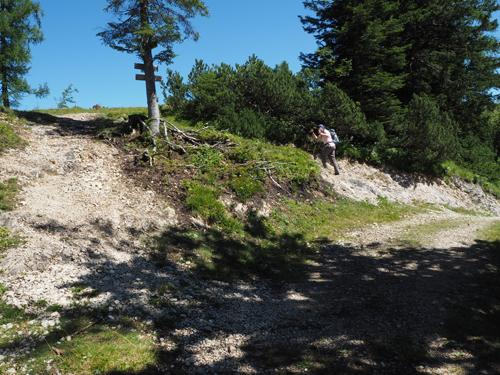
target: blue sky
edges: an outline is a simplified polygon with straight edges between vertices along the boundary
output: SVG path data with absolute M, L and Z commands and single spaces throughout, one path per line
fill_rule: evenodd
M 106 0 L 39 0 L 44 12 L 42 28 L 45 36 L 44 42 L 32 48 L 32 68 L 27 78 L 32 86 L 47 82 L 51 91 L 49 98 L 41 99 L 28 96 L 21 101 L 21 109 L 55 108 L 57 98 L 65 87 L 72 83 L 79 91 L 75 96 L 78 106 L 87 107 L 98 104 L 110 107 L 119 106 L 145 106 L 145 90 L 143 82 L 135 81 L 133 63 L 139 61 L 135 56 L 113 50 L 103 45 L 96 35 L 112 17 L 103 11 Z M 209 18 L 197 18 L 192 22 L 201 37 L 197 42 L 187 41 L 176 46 L 175 50 L 178 55 L 170 67 L 186 75 L 198 57 L 210 64 L 225 62 L 230 64 L 243 63 L 251 54 L 255 54 L 271 66 L 286 60 L 293 71 L 300 70 L 299 53 L 315 51 L 315 38 L 303 31 L 298 16 L 306 13 L 301 0 L 204 0 L 210 11 Z M 160 74 L 164 76 L 166 67 L 160 66 Z
M 107 0 L 39 0 L 44 11 L 43 28 L 46 40 L 32 48 L 32 68 L 27 78 L 32 86 L 47 82 L 51 91 L 50 96 L 44 99 L 37 99 L 31 96 L 25 97 L 20 104 L 22 109 L 53 108 L 63 89 L 72 84 L 80 91 L 75 96 L 78 106 L 87 107 L 98 104 L 110 107 L 123 106 L 145 106 L 145 83 L 134 80 L 135 72 L 132 65 L 139 60 L 135 56 L 119 52 L 103 45 L 96 34 L 113 18 L 103 10 Z M 299 53 L 315 51 L 316 45 L 314 38 L 303 30 L 298 16 L 306 13 L 301 0 L 204 0 L 211 13 L 209 18 L 197 18 L 192 22 L 201 37 L 197 42 L 187 41 L 176 46 L 175 50 L 178 55 L 170 67 L 186 76 L 198 57 L 210 64 L 224 62 L 230 64 L 243 63 L 251 54 L 255 54 L 271 66 L 286 60 L 294 72 L 300 69 Z M 159 74 L 165 75 L 166 67 L 161 65 Z M 495 34 L 500 37 L 500 31 Z

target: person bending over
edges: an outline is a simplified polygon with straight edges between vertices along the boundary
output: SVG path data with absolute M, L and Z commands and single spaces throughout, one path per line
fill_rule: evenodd
M 325 168 L 327 167 L 327 160 L 331 163 L 335 171 L 335 175 L 340 175 L 338 164 L 335 157 L 336 145 L 333 140 L 330 132 L 323 124 L 319 124 L 317 131 L 312 132 L 313 137 L 322 143 L 321 156 L 322 163 Z

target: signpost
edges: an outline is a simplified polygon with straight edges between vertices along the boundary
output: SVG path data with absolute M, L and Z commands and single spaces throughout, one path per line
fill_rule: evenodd
M 152 63 L 152 58 L 142 63 L 134 63 L 134 69 L 140 70 L 143 74 L 136 74 L 134 79 L 145 81 L 146 87 L 146 92 L 148 104 L 148 113 L 149 121 L 148 121 L 151 132 L 154 136 L 159 135 L 160 115 L 158 102 L 156 94 L 156 82 L 161 81 L 161 77 L 153 73 L 158 71 L 158 66 L 154 66 Z
M 140 70 L 144 72 L 144 68 L 145 68 L 144 64 L 139 63 L 135 63 L 134 66 L 134 68 Z M 145 75 L 143 74 L 136 74 L 135 79 L 138 80 L 145 80 Z M 155 81 L 161 81 L 161 76 L 156 76 L 155 74 Z M 154 71 L 158 72 L 158 66 L 154 66 Z
M 144 74 L 136 74 L 135 79 L 138 80 L 145 80 L 146 78 Z M 161 81 L 161 77 L 159 76 L 155 76 L 155 81 Z

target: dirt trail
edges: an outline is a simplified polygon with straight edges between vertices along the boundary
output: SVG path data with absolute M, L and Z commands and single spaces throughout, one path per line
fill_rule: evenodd
M 487 244 L 475 242 L 475 232 L 499 218 L 463 215 L 448 210 L 416 216 L 401 222 L 354 231 L 348 240 L 327 246 L 308 267 L 306 277 L 278 285 L 270 282 L 224 282 L 201 280 L 175 266 L 157 268 L 145 255 L 139 235 L 175 224 L 175 214 L 154 192 L 141 189 L 121 172 L 118 150 L 79 131 L 70 131 L 75 124 L 63 119 L 60 124 L 30 126 L 29 147 L 22 152 L 14 151 L 0 158 L 0 179 L 18 177 L 23 188 L 18 209 L 0 215 L 0 225 L 6 225 L 25 236 L 27 244 L 7 252 L 1 263 L 0 282 L 7 286 L 6 302 L 26 306 L 38 300 L 69 306 L 72 302 L 72 288 L 80 283 L 98 292 L 89 301 L 99 304 L 113 304 L 113 310 L 130 311 L 148 305 L 150 298 L 161 285 L 174 285 L 167 293 L 168 307 L 161 311 L 151 309 L 161 324 L 156 331 L 166 362 L 158 364 L 157 372 L 174 373 L 274 373 L 279 370 L 288 373 L 316 372 L 321 373 L 448 374 L 479 370 L 485 374 L 494 373 L 499 363 L 481 362 L 477 346 L 457 340 L 449 330 L 450 320 L 459 307 L 474 309 L 488 290 L 477 280 L 497 266 L 487 257 Z M 406 232 L 420 225 L 442 221 L 455 219 L 457 226 L 439 231 L 411 246 L 397 242 Z M 85 115 L 74 115 L 77 121 L 92 121 Z M 492 304 L 497 302 L 485 295 L 485 301 Z M 463 334 L 475 334 L 463 326 Z M 476 298 L 472 304 L 468 299 L 472 294 Z
M 62 127 L 57 124 L 32 126 L 27 134 L 29 146 L 21 151 L 15 150 L 1 157 L 0 179 L 17 177 L 22 188 L 17 209 L 12 212 L 1 213 L 0 224 L 5 225 L 20 233 L 26 240 L 26 244 L 6 254 L 1 263 L 3 272 L 0 276 L 0 282 L 13 287 L 7 296 L 9 302 L 24 305 L 37 300 L 44 300 L 49 303 L 70 304 L 70 286 L 84 275 L 107 263 L 110 269 L 115 265 L 130 262 L 141 253 L 140 234 L 175 222 L 175 212 L 163 204 L 153 191 L 146 191 L 138 187 L 122 173 L 119 163 L 119 152 L 114 148 L 71 129 L 72 123 L 62 118 Z M 145 269 L 153 269 L 144 262 Z

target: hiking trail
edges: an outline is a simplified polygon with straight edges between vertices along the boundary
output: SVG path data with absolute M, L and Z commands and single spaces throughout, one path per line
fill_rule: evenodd
M 84 285 L 97 293 L 89 298 L 89 303 L 98 306 L 114 305 L 114 310 L 158 314 L 154 307 L 148 308 L 149 301 L 156 288 L 167 283 L 180 286 L 171 302 L 181 323 L 160 338 L 165 348 L 176 348 L 175 366 L 201 373 L 231 371 L 243 373 L 259 373 L 269 366 L 292 372 L 301 372 L 291 359 L 303 356 L 313 363 L 315 359 L 332 357 L 331 369 L 346 365 L 360 371 L 369 366 L 382 373 L 400 373 L 410 369 L 404 356 L 393 355 L 401 345 L 425 345 L 430 349 L 428 357 L 420 358 L 419 374 L 450 374 L 462 369 L 474 368 L 474 347 L 455 347 L 445 340 L 444 325 L 448 318 L 450 304 L 458 304 L 479 290 L 468 282 L 492 265 L 482 257 L 483 245 L 476 241 L 477 232 L 500 219 L 493 215 L 468 215 L 445 209 L 416 215 L 397 222 L 353 230 L 341 241 L 326 246 L 307 267 L 306 277 L 278 285 L 266 283 L 207 281 L 182 272 L 182 268 L 168 267 L 158 268 L 147 256 L 141 236 L 176 224 L 176 213 L 156 192 L 142 188 L 121 170 L 121 153 L 111 145 L 96 139 L 77 128 L 94 120 L 93 114 L 75 114 L 63 117 L 58 124 L 30 124 L 26 137 L 29 143 L 25 150 L 13 150 L 0 157 L 0 180 L 17 177 L 22 188 L 17 209 L 0 213 L 0 224 L 21 235 L 26 243 L 6 252 L 1 262 L 0 280 L 7 288 L 4 298 L 8 303 L 27 308 L 38 300 L 67 307 L 72 303 L 75 285 Z M 399 180 L 371 167 L 341 161 L 342 174 L 334 177 L 331 169 L 323 171 L 323 177 L 332 183 L 336 191 L 355 198 L 373 200 L 380 196 L 409 204 L 412 198 L 459 207 L 487 209 L 498 214 L 498 202 L 491 197 L 475 195 L 434 182 L 429 185 L 422 181 L 411 184 L 404 175 Z M 418 228 L 444 222 L 449 223 L 420 238 Z M 410 343 L 394 341 L 400 333 L 409 334 Z M 379 354 L 374 348 L 378 345 L 386 347 Z

